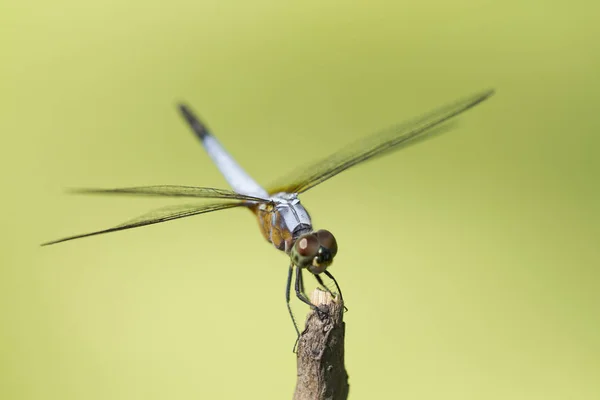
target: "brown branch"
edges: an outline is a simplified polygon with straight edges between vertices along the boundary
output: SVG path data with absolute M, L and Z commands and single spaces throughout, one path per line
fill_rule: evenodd
M 294 400 L 332 400 L 347 399 L 349 390 L 348 377 L 344 364 L 344 349 L 345 327 L 343 320 L 343 303 L 332 299 L 329 293 L 316 289 L 311 295 L 311 302 L 319 307 L 325 313 L 312 311 L 308 315 L 304 332 L 300 336 L 297 351 L 297 381 Z

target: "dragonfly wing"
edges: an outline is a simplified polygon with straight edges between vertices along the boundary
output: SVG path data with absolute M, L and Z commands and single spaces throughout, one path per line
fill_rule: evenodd
M 328 157 L 304 168 L 286 179 L 281 181 L 283 185 L 273 185 L 273 189 L 269 190 L 271 194 L 280 192 L 297 193 L 302 193 L 347 169 L 362 162 L 381 155 L 407 147 L 438 134 L 443 131 L 435 128 L 443 128 L 445 122 L 489 98 L 494 93 L 493 89 L 471 96 L 440 108 L 402 124 L 395 126 L 353 143 Z
M 230 208 L 243 206 L 246 204 L 238 202 L 239 203 L 222 203 L 198 205 L 199 204 L 170 206 L 153 210 L 136 218 L 111 228 L 82 234 L 67 237 L 47 242 L 41 245 L 44 246 L 72 240 L 92 236 L 129 229 L 160 223 L 172 220 Z
M 240 194 L 230 190 L 205 187 L 182 186 L 174 185 L 157 185 L 152 186 L 121 188 L 110 189 L 92 188 L 83 188 L 71 189 L 70 192 L 84 194 L 112 194 L 142 196 L 175 197 L 209 198 L 216 199 L 228 199 L 255 202 L 262 202 L 269 201 L 268 199 Z

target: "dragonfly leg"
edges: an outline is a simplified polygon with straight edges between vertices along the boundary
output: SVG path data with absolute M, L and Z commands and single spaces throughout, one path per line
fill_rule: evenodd
M 310 302 L 307 296 L 304 292 L 304 286 L 303 281 L 302 268 L 297 267 L 296 274 L 295 289 L 297 297 L 303 302 L 310 306 L 314 310 L 318 313 L 321 319 L 327 316 L 327 313 L 326 313 Z
M 320 275 L 316 274 L 313 273 L 313 275 L 316 279 L 321 287 L 331 295 L 332 297 L 336 297 L 336 296 L 324 283 Z
M 333 280 L 334 283 L 339 294 L 340 300 L 343 301 L 343 298 L 341 290 L 336 280 L 333 276 L 329 271 L 325 270 L 324 272 L 326 276 Z M 315 275 L 320 284 L 322 285 L 322 280 L 318 277 Z M 345 305 L 344 307 L 345 311 L 348 311 L 347 307 Z
M 321 287 L 325 289 L 333 298 L 337 297 L 337 295 L 332 292 L 324 283 L 321 277 L 317 274 L 313 274 L 316 279 Z M 334 278 L 333 280 L 336 285 L 340 299 L 343 300 L 341 293 L 341 291 Z M 348 311 L 347 307 L 344 304 L 344 311 Z M 327 275 L 330 276 L 331 274 Z
M 299 338 L 300 334 L 295 318 L 291 309 L 290 302 L 291 283 L 292 279 L 294 265 L 290 263 L 287 280 L 286 287 L 286 304 L 295 329 L 297 333 L 298 338 Z M 296 345 L 295 344 L 294 347 L 294 351 L 296 347 Z

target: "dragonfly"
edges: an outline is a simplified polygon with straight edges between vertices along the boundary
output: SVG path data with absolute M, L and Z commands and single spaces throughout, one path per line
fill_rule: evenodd
M 73 192 L 86 194 L 176 197 L 195 199 L 212 199 L 217 201 L 206 204 L 184 204 L 156 209 L 119 225 L 106 229 L 66 237 L 44 243 L 45 246 L 87 237 L 130 229 L 232 208 L 247 208 L 255 215 L 261 232 L 266 240 L 289 257 L 289 263 L 285 295 L 288 310 L 299 337 L 300 333 L 290 306 L 292 280 L 296 297 L 316 311 L 320 311 L 318 307 L 311 303 L 304 291 L 303 271 L 306 270 L 315 277 L 318 284 L 333 296 L 336 296 L 325 284 L 321 276 L 322 273 L 334 282 L 339 298 L 343 302 L 341 290 L 337 281 L 328 269 L 339 250 L 333 233 L 325 229 L 314 230 L 309 213 L 300 202 L 299 195 L 346 170 L 366 161 L 412 145 L 443 132 L 453 118 L 478 105 L 494 94 L 494 89 L 480 92 L 441 107 L 405 122 L 383 130 L 352 143 L 328 156 L 292 173 L 267 189 L 258 184 L 235 160 L 225 149 L 208 128 L 186 104 L 178 104 L 179 111 L 229 185 L 232 190 L 207 187 L 164 185 L 104 189 L 100 188 L 90 188 L 74 189 Z

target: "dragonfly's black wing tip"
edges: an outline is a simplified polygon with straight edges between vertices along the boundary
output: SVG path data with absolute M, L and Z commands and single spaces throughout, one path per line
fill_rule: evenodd
M 496 90 L 495 88 L 489 88 L 484 92 L 485 96 L 485 98 L 488 98 L 495 94 Z
M 65 193 L 70 194 L 85 194 L 94 193 L 94 189 L 84 188 L 65 188 L 64 191 Z M 96 191 L 99 191 L 99 189 L 96 189 Z
M 45 247 L 59 243 L 69 240 L 68 238 L 62 238 L 64 239 L 52 240 L 54 241 L 45 242 L 40 244 L 40 247 Z
M 485 101 L 494 95 L 496 91 L 494 88 L 489 88 L 486 90 L 482 91 L 475 95 L 472 95 L 472 97 L 466 98 L 463 100 L 467 103 L 465 109 L 461 111 L 461 112 L 473 107 Z
M 488 89 L 481 92 L 479 96 L 479 100 L 477 103 L 483 102 L 484 101 L 491 97 L 496 93 L 496 89 L 494 88 L 488 88 Z
M 93 236 L 104 233 L 107 233 L 115 229 L 113 228 L 114 229 L 109 229 L 105 230 L 82 234 L 66 237 L 61 238 L 46 242 L 40 244 L 40 247 L 46 247 L 52 245 L 69 241 L 76 239 L 84 238 L 86 237 Z

